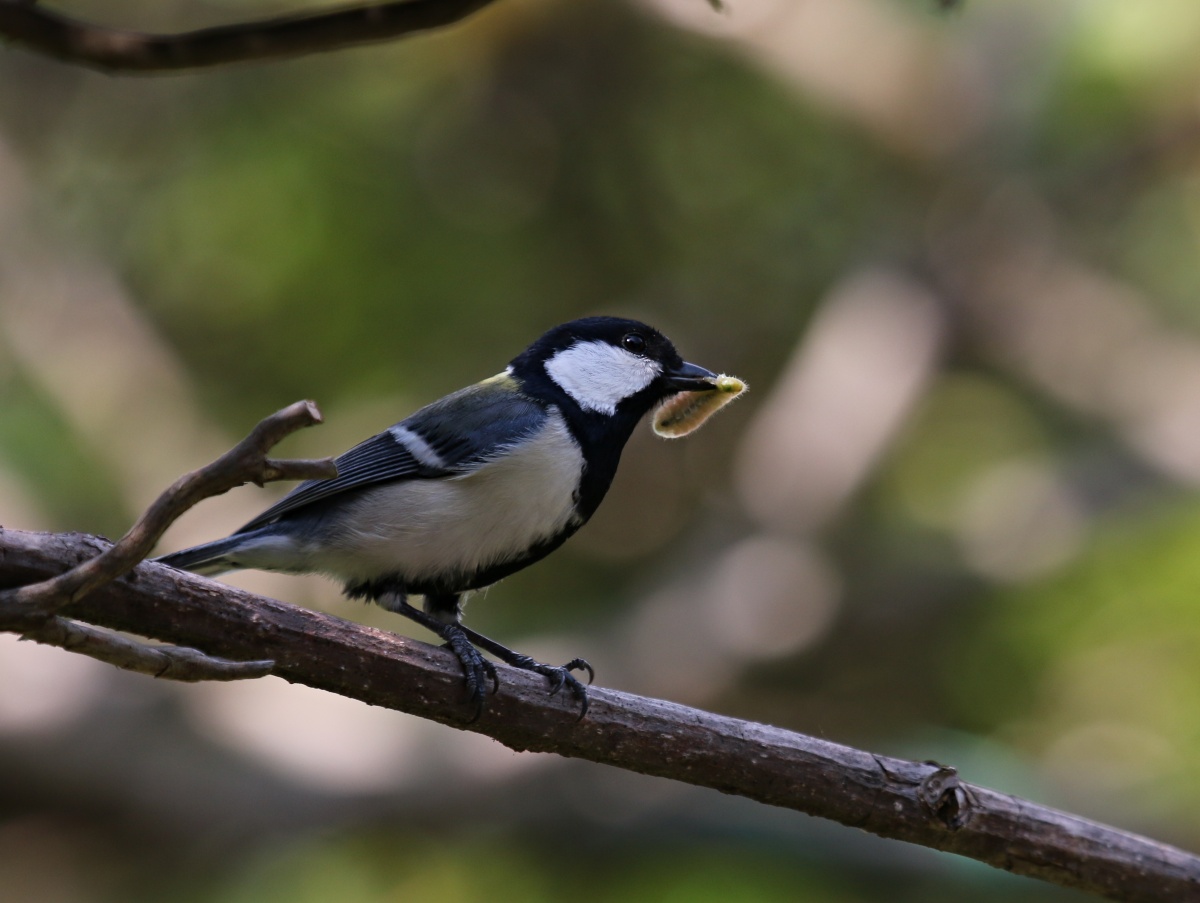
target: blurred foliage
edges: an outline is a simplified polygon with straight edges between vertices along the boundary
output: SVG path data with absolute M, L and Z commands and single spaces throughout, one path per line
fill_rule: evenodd
M 1000 661 L 980 660 L 970 666 L 976 675 L 1000 666 L 1009 678 L 1001 693 L 992 692 L 1019 744 L 1042 752 L 1072 791 L 1086 795 L 1101 787 L 1116 801 L 1111 808 L 1186 823 L 1198 792 L 1196 771 L 1184 752 L 1200 745 L 1200 719 L 1195 711 L 1195 692 L 1200 683 L 1200 662 L 1195 654 L 1200 633 L 1194 602 L 1200 587 L 1200 564 L 1194 551 L 1200 538 L 1200 508 L 1193 502 L 1142 513 L 1135 528 L 1125 518 L 1105 526 L 1083 559 L 1054 580 L 1004 595 L 982 627 L 988 642 L 978 648 L 999 653 Z M 976 708 L 969 700 L 969 679 L 959 701 L 965 711 Z
M 1191 0 L 1092 3 L 730 0 L 722 13 L 694 0 L 504 0 L 465 25 L 429 37 L 319 57 L 155 79 L 111 79 L 0 48 L 0 524 L 117 534 L 152 492 L 288 401 L 316 397 L 329 423 L 292 440 L 287 450 L 332 454 L 458 385 L 493 374 L 548 325 L 604 310 L 657 323 L 692 361 L 746 378 L 753 392 L 693 438 L 664 444 L 639 431 L 598 518 L 559 553 L 471 603 L 471 625 L 520 647 L 589 657 L 602 683 L 775 723 L 883 752 L 954 763 L 966 777 L 1194 848 L 1200 843 L 1200 555 L 1200 253 L 1199 7 Z M 700 793 L 472 745 L 472 737 L 278 687 L 178 689 L 65 666 L 12 645 L 0 649 L 0 883 L 20 901 L 525 900 L 1066 900 L 1078 897 L 935 854 Z M 226 4 L 137 7 L 89 0 L 73 11 L 134 26 L 184 28 L 244 14 Z M 195 542 L 237 527 L 265 498 L 248 490 L 188 515 Z M 291 580 L 268 590 L 394 630 L 390 615 L 342 602 L 322 580 Z M 811 488 L 840 487 L 805 517 L 783 518 L 754 500 L 779 495 L 801 513 Z
M 606 849 L 600 857 L 584 843 L 575 856 L 565 849 L 553 860 L 529 846 L 495 839 L 455 839 L 451 846 L 426 839 L 412 839 L 397 851 L 394 836 L 369 835 L 289 853 L 255 864 L 217 892 L 217 899 L 234 903 L 289 901 L 315 903 L 335 897 L 348 903 L 366 903 L 410 899 L 437 900 L 446 903 L 480 903 L 500 897 L 538 903 L 567 899 L 605 903 L 656 901 L 663 903 L 712 903 L 734 900 L 749 903 L 781 903 L 801 897 L 826 903 L 850 903 L 871 892 L 873 881 L 866 875 L 833 876 L 762 851 L 705 843 L 681 846 L 668 842 L 652 853 L 635 849 Z M 927 886 L 890 897 L 902 903 L 929 899 Z M 1001 899 L 985 891 L 977 898 L 983 901 Z M 469 870 L 461 867 L 464 860 L 473 864 Z

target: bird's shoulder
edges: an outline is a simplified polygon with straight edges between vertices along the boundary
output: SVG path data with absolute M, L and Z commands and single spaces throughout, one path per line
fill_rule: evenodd
M 281 516 L 344 492 L 382 483 L 415 479 L 434 479 L 464 474 L 506 453 L 546 424 L 550 407 L 524 393 L 518 380 L 506 372 L 445 396 L 384 431 L 356 445 L 335 460 L 339 475 L 333 479 L 306 481 L 237 532 L 246 532 L 267 524 Z
M 461 470 L 500 454 L 545 425 L 550 405 L 527 394 L 519 380 L 505 372 L 444 397 L 421 409 L 388 432 L 408 431 L 418 436 L 447 467 Z

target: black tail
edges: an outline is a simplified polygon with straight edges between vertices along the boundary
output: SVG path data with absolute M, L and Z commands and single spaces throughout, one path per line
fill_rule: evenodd
M 231 570 L 235 570 L 239 567 L 229 556 L 244 540 L 245 536 L 232 536 L 224 539 L 193 547 L 159 557 L 155 561 L 180 569 L 206 576 L 214 576 Z

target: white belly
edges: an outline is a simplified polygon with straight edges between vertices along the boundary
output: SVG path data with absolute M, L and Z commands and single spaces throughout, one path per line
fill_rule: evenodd
M 450 572 L 471 573 L 519 556 L 531 547 L 559 533 L 575 518 L 574 499 L 584 464 L 582 454 L 558 412 L 552 410 L 550 422 L 538 438 L 522 446 L 521 454 L 500 457 L 465 475 L 448 479 L 403 481 L 367 490 L 338 522 L 334 540 L 326 549 L 307 549 L 308 569 L 324 572 L 344 580 L 366 580 L 396 574 L 414 582 Z

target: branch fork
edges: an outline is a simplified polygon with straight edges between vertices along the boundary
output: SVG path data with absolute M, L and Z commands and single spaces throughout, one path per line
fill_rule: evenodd
M 301 400 L 261 421 L 241 443 L 208 465 L 183 476 L 163 492 L 120 540 L 65 572 L 47 580 L 0 592 L 0 629 L 16 630 L 24 638 L 84 654 L 127 670 L 180 681 L 229 680 L 261 677 L 271 672 L 274 662 L 267 660 L 238 662 L 208 656 L 194 649 L 172 645 L 151 645 L 60 615 L 61 611 L 127 574 L 144 560 L 170 525 L 199 502 L 250 482 L 260 485 L 277 480 L 327 479 L 338 474 L 333 459 L 279 460 L 268 457 L 267 452 L 294 431 L 323 422 L 316 404 Z

